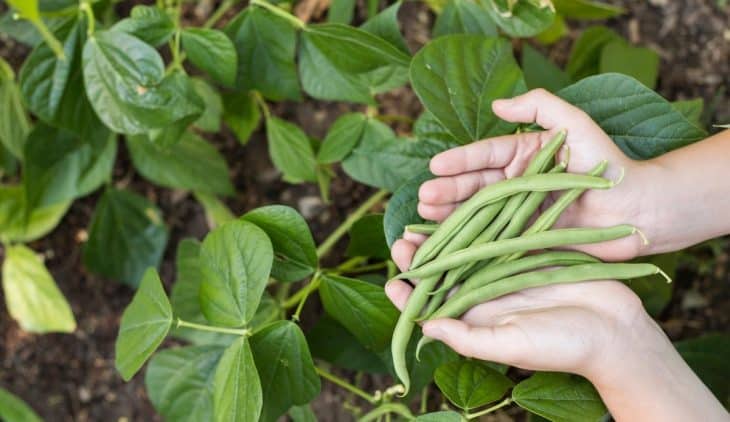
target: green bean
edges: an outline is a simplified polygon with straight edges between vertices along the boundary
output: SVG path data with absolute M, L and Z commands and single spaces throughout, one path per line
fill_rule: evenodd
M 442 272 L 468 263 L 511 253 L 571 245 L 601 242 L 625 237 L 638 232 L 635 227 L 628 225 L 618 225 L 613 227 L 603 228 L 581 228 L 559 229 L 526 235 L 516 238 L 500 240 L 485 244 L 469 247 L 436 259 L 416 269 L 399 274 L 396 278 L 403 279 L 407 278 L 418 279 Z
M 426 223 L 422 224 L 412 224 L 405 226 L 405 230 L 409 232 L 419 234 L 430 235 L 434 233 L 438 229 L 439 225 L 437 224 L 431 224 Z

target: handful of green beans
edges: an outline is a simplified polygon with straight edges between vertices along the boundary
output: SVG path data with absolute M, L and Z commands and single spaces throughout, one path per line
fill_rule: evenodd
M 608 279 L 629 279 L 660 273 L 667 276 L 653 264 L 603 263 L 596 258 L 581 252 L 548 250 L 569 245 L 603 242 L 641 233 L 633 226 L 621 225 L 605 228 L 585 228 L 551 229 L 565 209 L 588 189 L 609 189 L 616 183 L 601 176 L 607 168 L 606 160 L 600 163 L 586 175 L 564 173 L 568 163 L 563 162 L 553 165 L 555 157 L 565 141 L 566 131 L 560 131 L 532 159 L 522 176 L 501 181 L 482 189 L 465 202 L 440 224 L 407 226 L 407 230 L 430 235 L 414 255 L 410 269 L 395 278 L 419 280 L 396 324 L 391 347 L 395 371 L 408 393 L 410 382 L 406 357 L 406 350 L 417 321 L 459 317 L 473 306 L 523 289 L 546 285 Z M 565 191 L 529 227 L 525 228 L 531 217 L 539 210 L 547 195 L 554 191 Z M 417 348 L 417 354 L 430 339 L 423 337 Z M 455 289 L 455 293 L 448 297 L 448 293 Z

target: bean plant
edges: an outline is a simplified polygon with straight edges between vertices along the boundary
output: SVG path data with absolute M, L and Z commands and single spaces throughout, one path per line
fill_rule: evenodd
M 490 101 L 539 88 L 548 89 L 587 112 L 629 157 L 645 160 L 702 138 L 701 101 L 671 103 L 654 92 L 659 57 L 653 51 L 636 47 L 601 25 L 585 30 L 575 44 L 565 71 L 529 43 L 550 44 L 567 34 L 570 20 L 604 19 L 622 14 L 622 9 L 589 0 L 426 0 L 435 17 L 431 41 L 415 52 L 401 34 L 398 18 L 401 1 L 385 6 L 369 0 L 361 20 L 354 0 L 333 0 L 324 23 L 301 20 L 286 2 L 222 0 L 203 24 L 190 27 L 181 16 L 189 5 L 180 0 L 161 0 L 132 8 L 128 16 L 117 17 L 112 0 L 8 0 L 8 9 L 0 19 L 0 32 L 32 49 L 19 69 L 0 58 L 0 239 L 4 247 L 3 284 L 8 311 L 24 330 L 40 333 L 74 331 L 75 318 L 47 269 L 28 244 L 57 228 L 74 200 L 93 194 L 99 196 L 84 239 L 82 262 L 88 271 L 138 289 L 121 320 L 114 362 L 126 381 L 147 365 L 144 376 L 150 402 L 166 420 L 275 420 L 286 413 L 295 421 L 314 420 L 310 405 L 326 381 L 343 389 L 344 407 L 364 421 L 385 420 L 457 421 L 476 418 L 514 403 L 549 420 L 602 419 L 607 411 L 587 380 L 569 374 L 541 373 L 517 378 L 502 365 L 464 359 L 438 342 L 425 345 L 419 362 L 409 360 L 411 387 L 407 395 L 395 379 L 389 344 L 399 314 L 383 293 L 383 282 L 396 274 L 387 249 L 408 225 L 423 223 L 416 211 L 418 185 L 431 177 L 426 164 L 436 152 L 487 137 L 534 129 L 501 121 L 491 113 Z M 376 190 L 317 246 L 304 218 L 294 209 L 280 205 L 263 206 L 236 217 L 221 200 L 236 194 L 226 160 L 208 139 L 227 128 L 244 147 L 262 125 L 271 161 L 286 183 L 316 183 L 326 201 L 338 166 L 351 178 Z M 112 180 L 120 141 L 124 143 L 135 172 L 156 186 L 190 192 L 210 217 L 212 229 L 202 241 L 186 238 L 176 245 L 176 278 L 168 296 L 156 269 L 169 242 L 164 216 L 153 201 L 127 187 L 129 178 Z M 275 115 L 272 103 L 305 100 L 347 102 L 351 111 L 338 117 L 322 140 L 313 138 L 294 123 Z M 409 84 L 424 107 L 419 117 L 381 114 L 378 100 Z M 660 312 L 668 293 L 638 279 L 631 285 Z M 724 337 L 710 337 L 680 346 L 689 351 L 727 349 Z M 317 295 L 323 310 L 305 331 L 300 322 Z M 0 389 L 0 400 L 25 411 L 18 400 Z M 380 389 L 361 382 L 364 373 L 382 381 Z M 394 132 L 390 122 L 409 122 L 410 132 Z M 520 66 L 509 38 L 521 40 Z M 433 381 L 446 399 L 434 401 Z M 344 254 L 337 248 L 348 237 Z M 415 349 L 419 335 L 406 346 Z

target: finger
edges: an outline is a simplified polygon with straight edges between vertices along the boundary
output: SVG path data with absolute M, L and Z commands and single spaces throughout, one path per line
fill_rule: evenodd
M 417 246 L 419 246 L 426 240 L 428 236 L 422 234 L 409 232 L 410 231 L 404 231 L 403 235 L 403 239 L 408 241 L 413 244 Z
M 414 244 L 404 239 L 400 239 L 393 243 L 391 250 L 391 256 L 394 262 L 398 268 L 402 271 L 407 271 L 409 267 L 414 254 L 417 248 Z
M 426 322 L 423 326 L 423 333 L 427 336 L 443 342 L 461 355 L 496 362 L 505 363 L 511 365 L 521 360 L 521 350 L 529 350 L 530 345 L 526 344 L 526 339 L 516 326 L 509 324 L 495 326 L 477 327 L 472 326 L 461 320 L 449 319 L 440 319 Z
M 440 222 L 450 215 L 460 204 L 456 203 L 445 205 L 431 205 L 419 202 L 417 208 L 419 215 L 425 219 Z
M 388 297 L 397 309 L 403 310 L 410 295 L 412 291 L 412 287 L 407 283 L 400 280 L 390 280 L 385 286 L 385 292 Z
M 448 176 L 485 169 L 499 169 L 507 166 L 518 156 L 523 155 L 523 151 L 536 151 L 541 144 L 540 132 L 528 132 L 518 134 L 501 136 L 480 141 L 448 150 L 438 154 L 430 160 L 430 171 L 438 176 Z
M 419 201 L 428 204 L 436 205 L 453 203 L 462 201 L 467 199 L 484 187 L 492 184 L 504 179 L 504 172 L 500 169 L 491 169 L 489 170 L 469 172 L 455 176 L 437 178 L 424 182 L 419 189 Z

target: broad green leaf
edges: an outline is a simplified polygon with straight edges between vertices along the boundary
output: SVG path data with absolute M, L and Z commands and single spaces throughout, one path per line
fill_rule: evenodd
M 566 71 L 571 78 L 576 81 L 599 73 L 599 65 L 603 47 L 611 42 L 623 39 L 612 30 L 603 26 L 594 26 L 585 30 L 574 44 L 566 67 Z
M 238 58 L 238 64 L 236 86 L 239 90 L 256 90 L 268 99 L 277 101 L 286 99 L 297 100 L 301 98 L 295 62 L 296 31 L 289 22 L 260 7 L 248 7 L 231 21 L 226 27 L 224 31 L 230 38 L 235 46 Z
M 170 295 L 170 301 L 175 316 L 185 321 L 205 325 L 207 321 L 201 311 L 199 295 L 202 278 L 200 258 L 200 242 L 194 239 L 184 239 L 178 243 L 176 255 L 176 280 Z M 231 335 L 180 327 L 173 329 L 172 333 L 175 337 L 182 338 L 196 344 L 205 345 L 209 344 L 230 345 L 236 337 Z
M 635 159 L 648 159 L 704 138 L 707 132 L 689 121 L 662 97 L 633 78 L 618 74 L 605 74 L 586 78 L 560 91 L 559 96 L 582 109 L 609 135 L 625 154 Z
M 71 202 L 65 202 L 33 209 L 29 211 L 26 205 L 26 195 L 22 186 L 6 186 L 0 185 L 0 242 L 30 242 L 44 236 L 56 227 L 70 206 Z
M 555 18 L 551 26 L 536 36 L 535 35 L 535 40 L 541 44 L 550 45 L 554 44 L 569 33 L 569 29 L 562 15 L 558 14 Z
M 521 38 L 531 37 L 539 34 L 551 26 L 556 15 L 551 2 L 528 0 L 485 0 L 484 7 L 498 26 L 509 36 Z M 511 7 L 505 7 L 506 2 Z
M 114 25 L 111 29 L 114 31 L 128 33 L 155 47 L 159 47 L 168 41 L 175 31 L 175 25 L 171 18 L 165 11 L 153 6 L 137 5 L 132 10 L 129 17 L 121 20 Z
M 24 101 L 30 111 L 48 124 L 73 131 L 83 138 L 89 140 L 105 130 L 92 108 L 85 92 L 82 69 L 82 50 L 86 37 L 86 26 L 83 20 L 72 18 L 64 20 L 56 31 L 57 36 L 62 40 L 66 59 L 59 59 L 47 44 L 43 43 L 36 46 L 24 63 L 20 73 L 20 86 Z
M 449 145 L 439 141 L 426 140 L 420 141 L 398 138 L 368 137 L 364 136 L 360 143 L 342 163 L 344 171 L 353 179 L 368 185 L 393 191 L 409 180 L 413 175 L 428 168 L 428 163 L 433 156 L 449 147 Z
M 434 38 L 446 35 L 455 34 L 473 34 L 491 36 L 496 36 L 497 32 L 496 25 L 485 8 L 470 0 L 450 0 L 446 5 L 442 13 L 438 15 L 433 28 L 433 36 Z
M 0 115 L 0 142 L 17 160 L 22 160 L 23 156 L 23 150 L 26 137 L 30 129 L 30 123 L 24 109 L 21 99 L 21 94 L 19 89 L 14 80 L 14 73 L 9 64 L 0 57 L 0 107 L 3 111 Z
M 249 92 L 236 92 L 234 93 L 223 93 L 223 99 L 224 109 L 223 116 L 223 120 L 228 127 L 232 130 L 239 142 L 243 145 L 247 144 L 252 134 L 257 128 L 261 119 L 261 115 L 253 93 Z
M 271 159 L 277 169 L 281 171 L 285 180 L 291 183 L 299 183 L 308 181 L 313 182 L 317 180 L 315 171 L 316 167 L 315 153 L 305 133 L 298 126 L 273 116 L 266 119 L 266 131 Z
M 209 228 L 212 229 L 236 218 L 235 217 L 227 206 L 219 199 L 215 195 L 198 191 L 194 193 L 195 199 L 202 205 L 205 211 L 207 223 Z
M 730 362 L 727 358 L 730 354 L 730 336 L 726 333 L 709 333 L 697 338 L 679 341 L 675 345 L 679 353 L 692 369 L 726 408 L 730 407 L 730 385 L 727 381 L 730 374 Z
M 420 334 L 413 336 L 407 350 L 409 372 L 411 377 L 411 385 L 412 389 L 409 395 L 413 397 L 417 396 L 421 390 L 433 381 L 435 372 L 437 368 L 449 362 L 455 361 L 460 359 L 459 355 L 446 345 L 440 342 L 433 342 L 423 347 L 420 354 L 420 362 L 415 357 L 415 351 L 416 345 L 421 336 Z M 389 354 L 387 359 L 392 360 Z
M 668 305 L 672 297 L 674 283 L 667 283 L 658 281 L 656 277 L 648 276 L 630 280 L 626 283 L 640 298 L 648 313 L 654 317 L 658 317 L 666 306 Z M 675 277 L 679 257 L 679 253 L 666 253 L 638 259 L 638 262 L 646 262 L 654 264 L 660 268 L 672 279 Z
M 195 422 L 211 420 L 213 416 L 213 384 L 216 367 L 225 349 L 220 346 L 190 346 L 163 350 L 153 356 L 148 365 L 145 376 L 145 385 L 150 400 L 155 408 L 166 420 L 182 422 Z
M 19 43 L 32 48 L 43 42 L 41 35 L 29 21 L 15 18 L 16 14 L 15 10 L 8 10 L 0 16 L 0 32 L 6 35 Z
M 263 400 L 262 393 L 262 387 L 253 357 L 248 339 L 246 337 L 242 337 L 226 349 L 217 366 L 214 377 L 214 421 L 258 421 L 262 411 Z
M 83 264 L 92 272 L 119 281 L 134 287 L 138 285 L 148 267 L 157 267 L 162 257 L 168 237 L 168 231 L 156 206 L 143 197 L 128 191 L 108 188 L 98 202 L 89 227 L 88 241 L 83 248 Z
M 543 88 L 551 92 L 556 92 L 565 87 L 570 85 L 571 81 L 567 74 L 538 51 L 529 45 L 525 43 L 522 50 L 522 67 L 526 84 L 528 89 Z
M 458 413 L 454 411 L 438 411 L 440 412 L 435 412 L 423 414 L 418 416 L 414 419 L 414 422 L 463 422 L 465 419 Z
M 492 101 L 499 98 L 510 97 L 523 93 L 526 89 L 522 74 L 513 57 L 510 43 L 503 39 L 469 35 L 452 35 L 438 38 L 426 45 L 413 59 L 410 70 L 411 84 L 426 109 L 461 143 L 467 143 L 490 136 L 512 132 L 516 126 L 498 119 L 491 110 Z
M 204 106 L 203 112 L 197 120 L 192 124 L 202 131 L 216 133 L 220 131 L 222 117 L 224 109 L 223 101 L 220 93 L 203 79 L 193 78 L 192 83 L 196 94 L 202 99 Z
M 698 126 L 702 127 L 701 121 L 702 115 L 704 108 L 704 100 L 701 98 L 696 98 L 696 99 L 676 101 L 672 102 L 672 106 L 679 112 L 688 120 L 694 123 Z
M 195 95 L 189 78 L 178 72 L 165 76 L 164 64 L 159 54 L 154 48 L 133 36 L 121 31 L 98 31 L 85 44 L 83 55 L 84 80 L 89 99 L 98 116 L 108 127 L 117 132 L 128 134 L 139 134 L 155 129 L 166 127 L 172 123 L 193 116 L 197 117 L 202 111 L 202 101 Z
M 420 140 L 434 140 L 449 143 L 457 143 L 457 141 L 451 133 L 429 112 L 425 109 L 414 123 L 413 131 L 416 138 Z
M 348 113 L 339 117 L 330 127 L 317 153 L 317 162 L 321 164 L 328 164 L 337 162 L 346 157 L 359 142 L 369 120 L 367 116 L 361 113 Z
M 264 400 L 260 421 L 274 421 L 293 406 L 307 404 L 320 393 L 320 380 L 311 357 L 305 338 L 298 325 L 290 321 L 277 321 L 266 326 L 254 334 L 250 339 L 251 348 L 261 381 Z
M 82 139 L 70 132 L 38 123 L 28 137 L 24 152 L 25 159 L 23 181 L 25 189 L 27 206 L 33 208 L 60 203 L 84 196 L 94 191 L 110 179 L 116 155 L 117 147 L 115 136 L 106 130 L 97 137 L 89 139 Z
M 391 247 L 394 242 L 402 236 L 406 225 L 419 223 L 423 223 L 424 221 L 417 212 L 418 196 L 418 191 L 422 183 L 435 177 L 428 170 L 423 170 L 398 188 L 388 202 L 383 222 L 385 235 L 388 246 Z
M 125 381 L 129 381 L 152 355 L 166 337 L 172 325 L 172 309 L 158 274 L 154 268 L 149 268 L 145 273 L 139 287 L 132 300 L 123 313 L 115 346 L 115 366 Z
M 292 420 L 292 422 L 317 422 L 317 418 L 309 405 L 304 405 L 300 406 L 295 406 L 290 409 L 288 413 L 289 416 Z
M 346 256 L 362 256 L 380 259 L 388 259 L 390 256 L 390 251 L 385 239 L 383 227 L 383 214 L 371 214 L 363 217 L 356 221 L 352 226 L 349 233 L 350 240 L 346 252 Z
M 147 179 L 156 184 L 166 187 L 192 190 L 223 195 L 230 195 L 234 194 L 234 188 L 230 180 L 229 171 L 225 160 L 217 150 L 206 140 L 190 132 L 185 132 L 178 143 L 166 148 L 160 147 L 151 142 L 146 136 L 127 136 L 127 144 L 135 169 Z
M 231 40 L 222 32 L 214 29 L 200 28 L 185 28 L 181 33 L 182 44 L 189 59 L 194 65 L 210 74 L 211 77 L 222 84 L 230 86 L 234 84 L 236 80 L 237 64 L 237 57 L 236 48 Z
M 327 274 L 323 274 L 319 291 L 326 312 L 346 328 L 369 350 L 377 352 L 381 351 L 387 347 L 390 341 L 398 313 L 389 300 L 381 287 L 360 280 Z
M 204 239 L 200 253 L 200 267 L 202 274 L 202 282 L 200 288 L 200 299 L 201 309 L 207 320 L 216 325 L 237 327 L 242 326 L 249 322 L 254 315 L 269 278 L 273 259 L 273 253 L 271 243 L 265 232 L 252 223 L 236 220 L 222 225 L 209 233 Z
M 552 0 L 553 4 L 560 15 L 573 19 L 591 20 L 598 19 L 606 19 L 618 16 L 626 12 L 623 8 L 602 2 L 590 0 Z
M 241 219 L 254 224 L 264 231 L 271 241 L 274 254 L 274 263 L 271 270 L 271 276 L 280 282 L 292 282 L 301 280 L 313 273 L 318 266 L 316 247 L 309 228 L 305 220 L 297 211 L 290 207 L 281 205 L 272 205 L 257 208 L 243 215 Z
M 280 306 L 278 301 L 271 296 L 268 292 L 264 292 L 263 296 L 254 316 L 251 320 L 248 325 L 255 331 L 273 321 L 281 319 L 282 315 Z
M 350 24 L 354 16 L 356 3 L 356 0 L 332 0 L 329 7 L 327 17 L 327 22 L 345 24 Z
M 473 360 L 461 359 L 440 366 L 436 370 L 434 376 L 436 384 L 446 397 L 456 406 L 467 411 L 477 408 L 502 398 L 507 391 L 513 386 L 513 382 L 507 377 L 485 363 Z
M 519 406 L 531 412 L 544 417 L 552 421 L 569 422 L 601 421 L 607 411 L 598 393 L 588 380 L 576 375 L 557 373 L 541 372 L 534 375 L 516 385 L 512 392 L 512 397 Z
M 32 408 L 18 397 L 3 388 L 0 388 L 0 420 L 4 420 L 10 422 L 18 421 L 21 422 L 42 422 L 42 419 L 34 412 Z
M 10 316 L 17 321 L 22 329 L 29 332 L 40 333 L 57 332 L 70 333 L 76 329 L 76 322 L 69 305 L 42 261 L 35 252 L 23 245 L 5 247 L 5 257 L 2 270 L 2 282 L 6 304 Z
M 327 314 L 323 314 L 316 323 L 307 333 L 306 337 L 313 357 L 329 362 L 337 367 L 342 368 L 376 374 L 389 373 L 388 367 L 383 362 L 378 355 L 367 349 L 344 327 Z
M 348 101 L 373 104 L 373 94 L 385 92 L 400 86 L 406 83 L 405 70 L 408 65 L 410 57 L 388 41 L 367 31 L 339 24 L 315 24 L 307 27 L 302 33 L 299 54 L 299 67 L 303 88 L 309 95 L 319 99 Z
M 411 55 L 410 49 L 407 46 L 399 27 L 398 18 L 398 13 L 403 1 L 397 1 L 383 10 L 379 13 L 366 21 L 360 28 L 387 41 L 406 54 Z
M 618 40 L 609 43 L 603 47 L 599 63 L 599 67 L 600 73 L 621 73 L 635 78 L 645 85 L 650 88 L 655 88 L 658 76 L 659 64 L 659 57 L 657 53 L 651 49 L 640 47 L 634 47 L 622 40 Z

